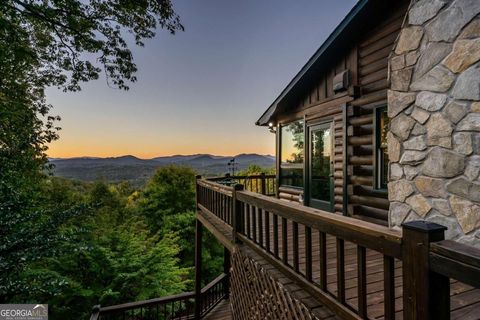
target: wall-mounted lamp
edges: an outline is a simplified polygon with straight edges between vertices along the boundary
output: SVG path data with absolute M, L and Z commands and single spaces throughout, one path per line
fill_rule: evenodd
M 269 131 L 272 133 L 276 133 L 276 128 L 275 128 L 273 123 L 271 121 L 268 125 L 269 127 Z

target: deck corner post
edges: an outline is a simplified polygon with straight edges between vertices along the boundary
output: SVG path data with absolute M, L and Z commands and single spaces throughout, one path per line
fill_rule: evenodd
M 199 198 L 199 188 L 198 181 L 202 179 L 202 176 L 200 175 L 196 175 L 195 178 L 195 190 L 196 208 L 198 211 L 198 204 L 200 199 Z
M 99 318 L 100 314 L 101 305 L 94 305 L 92 309 L 92 314 L 91 312 L 90 320 L 97 320 Z
M 266 195 L 266 175 L 265 173 L 261 173 L 260 175 L 261 177 L 261 193 L 262 195 Z
M 201 319 L 202 307 L 201 295 L 202 283 L 201 284 L 202 279 L 201 275 L 202 273 L 202 235 L 203 231 L 202 224 L 197 218 L 196 221 L 195 254 L 195 319 Z
M 233 186 L 232 201 L 232 214 L 233 212 L 232 219 L 233 221 L 232 226 L 233 230 L 232 231 L 232 236 L 235 244 L 240 242 L 237 236 L 237 233 L 243 233 L 242 214 L 242 204 L 241 202 L 237 200 L 237 192 L 239 191 L 243 191 L 245 187 L 241 184 L 236 184 Z
M 429 260 L 430 243 L 444 240 L 446 227 L 435 223 L 424 221 L 413 221 L 402 224 L 403 230 L 403 250 L 402 254 L 403 262 L 403 296 L 404 320 L 443 319 L 449 315 L 449 285 L 448 278 L 444 279 L 430 271 Z M 441 300 L 437 300 L 442 296 Z M 446 299 L 448 302 L 444 303 Z

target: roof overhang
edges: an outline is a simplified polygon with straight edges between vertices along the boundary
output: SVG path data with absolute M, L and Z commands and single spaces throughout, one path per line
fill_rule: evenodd
M 313 81 L 318 78 L 318 74 L 329 65 L 329 62 L 337 57 L 339 53 L 345 52 L 351 45 L 351 40 L 355 40 L 360 34 L 361 30 L 365 30 L 365 26 L 373 22 L 369 18 L 382 14 L 388 5 L 390 1 L 380 0 L 360 0 L 356 4 L 315 53 L 281 93 L 256 122 L 256 125 L 265 126 L 272 122 L 275 123 L 275 119 L 278 114 L 285 112 L 290 103 L 301 97 L 306 91 Z

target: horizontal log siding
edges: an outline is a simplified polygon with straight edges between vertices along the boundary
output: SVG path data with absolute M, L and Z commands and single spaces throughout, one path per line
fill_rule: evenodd
M 344 149 L 342 106 L 347 103 L 347 167 L 348 183 L 347 187 L 348 199 L 347 215 L 385 225 L 387 224 L 389 204 L 387 194 L 375 191 L 374 180 L 374 111 L 377 106 L 387 105 L 387 91 L 388 85 L 387 74 L 388 58 L 401 27 L 409 1 L 401 1 L 390 7 L 390 12 L 386 12 L 374 26 L 369 28 L 359 40 L 343 53 L 339 53 L 337 61 L 330 64 L 323 71 L 318 73 L 318 81 L 313 81 L 309 90 L 295 103 L 291 104 L 284 113 L 278 116 L 279 123 L 286 123 L 296 119 L 305 118 L 308 124 L 323 119 L 331 119 L 334 123 L 334 211 L 339 214 L 344 214 L 343 201 L 343 182 L 345 178 L 343 172 Z M 333 77 L 345 69 L 350 69 L 351 85 L 358 87 L 358 91 L 351 87 L 347 90 L 334 94 L 333 89 Z M 286 200 L 298 201 L 298 192 L 281 187 L 279 197 Z M 359 93 L 354 97 L 354 91 Z
M 404 3 L 401 8 L 392 8 L 391 12 L 385 14 L 384 19 L 376 28 L 358 42 L 358 81 L 360 88 L 360 96 L 349 104 L 348 121 L 348 172 L 350 176 L 348 188 L 349 196 L 348 214 L 363 219 L 382 224 L 387 224 L 389 204 L 387 194 L 380 193 L 375 190 L 374 175 L 374 159 L 375 155 L 374 144 L 374 111 L 377 106 L 387 105 L 387 90 L 388 86 L 387 75 L 388 58 L 401 27 L 402 21 L 406 11 L 406 7 Z

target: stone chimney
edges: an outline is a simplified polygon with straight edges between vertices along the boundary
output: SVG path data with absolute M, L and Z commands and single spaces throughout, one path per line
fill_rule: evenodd
M 412 2 L 389 60 L 390 89 L 388 93 L 388 114 L 391 119 L 388 140 L 388 149 L 390 161 L 390 181 L 388 185 L 390 205 L 389 220 L 391 228 L 399 228 L 403 222 L 414 220 L 427 220 L 448 226 L 447 237 L 475 245 L 480 247 L 480 60 L 480 0 L 421 0 Z

